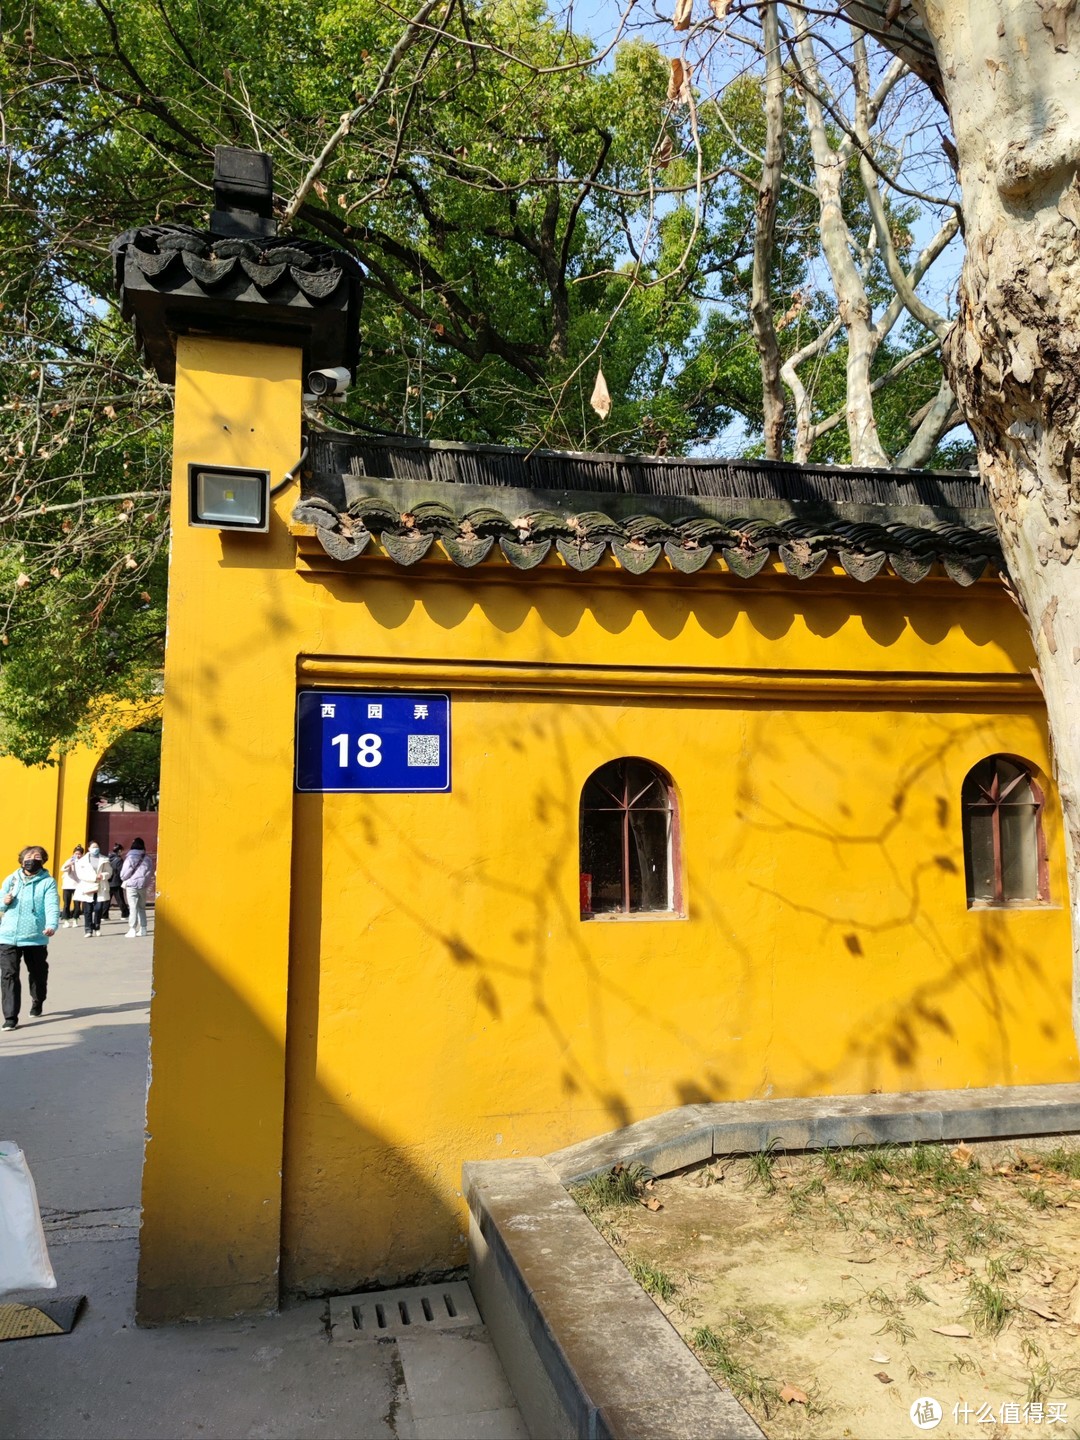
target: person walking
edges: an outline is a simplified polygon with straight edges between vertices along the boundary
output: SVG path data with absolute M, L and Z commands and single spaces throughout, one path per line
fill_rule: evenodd
M 82 844 L 74 846 L 72 855 L 61 867 L 61 885 L 63 896 L 63 906 L 61 924 L 63 928 L 74 928 L 81 917 L 82 909 L 81 903 L 74 898 L 78 882 L 76 872 L 77 861 L 86 853 Z
M 85 938 L 92 938 L 99 933 L 102 915 L 108 900 L 111 875 L 111 865 L 95 842 L 91 842 L 87 852 L 77 864 L 76 869 L 77 882 L 76 897 L 82 904 Z
M 147 854 L 144 843 L 141 838 L 135 838 L 121 867 L 120 878 L 127 900 L 127 912 L 130 916 L 130 926 L 125 938 L 133 938 L 147 935 L 146 893 L 153 876 L 153 862 Z
M 48 941 L 55 933 L 59 923 L 59 899 L 55 880 L 44 867 L 48 857 L 44 847 L 31 845 L 18 852 L 19 868 L 4 880 L 0 893 L 0 992 L 2 996 L 3 1030 L 14 1030 L 18 1026 L 22 995 L 20 967 L 25 962 L 28 974 L 32 1016 L 41 1016 L 47 994 L 48 966 L 47 955 Z
M 110 919 L 111 907 L 115 903 L 120 910 L 122 919 L 129 919 L 129 905 L 122 886 L 121 873 L 124 855 L 123 846 L 118 842 L 113 846 L 108 858 L 111 867 L 110 890 L 110 895 L 102 918 L 106 920 Z

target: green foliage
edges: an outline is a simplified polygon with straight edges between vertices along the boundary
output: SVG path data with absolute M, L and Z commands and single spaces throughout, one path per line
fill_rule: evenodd
M 756 1333 L 752 1324 L 743 1316 L 735 1316 L 726 1326 L 700 1326 L 690 1335 L 690 1343 L 708 1369 L 718 1376 L 738 1399 L 758 1408 L 767 1419 L 780 1404 L 779 1388 L 774 1381 L 759 1374 L 744 1356 L 747 1340 L 752 1342 Z
M 632 1254 L 628 1254 L 623 1257 L 625 1265 L 633 1278 L 648 1294 L 661 1301 L 670 1302 L 678 1292 L 678 1286 L 667 1273 L 655 1265 Z
M 773 1138 L 764 1149 L 747 1156 L 747 1176 L 750 1183 L 758 1185 L 770 1195 L 777 1189 L 773 1171 L 778 1158 L 778 1142 Z
M 591 44 L 533 0 L 469 0 L 440 12 L 383 77 L 405 25 L 398 11 L 372 0 L 336 0 L 315 9 L 292 0 L 255 0 L 243 6 L 191 0 L 11 0 L 0 40 L 6 166 L 0 232 L 6 263 L 0 290 L 0 686 L 0 748 L 39 762 L 75 741 L 100 695 L 146 696 L 162 661 L 171 394 L 142 368 L 115 308 L 107 244 L 123 229 L 155 221 L 207 224 L 215 144 L 253 145 L 272 154 L 280 200 L 295 194 L 344 113 L 359 112 L 295 215 L 294 232 L 351 251 L 367 271 L 358 379 L 336 421 L 435 438 L 678 454 L 718 446 L 726 435 L 753 453 L 762 416 L 761 380 L 747 315 L 762 124 L 761 81 L 748 74 L 694 112 L 667 102 L 668 62 L 655 45 L 632 39 L 601 65 Z M 836 310 L 818 275 L 819 206 L 804 184 L 784 185 L 770 286 L 785 356 L 825 330 Z M 910 436 L 910 418 L 937 388 L 937 361 L 929 357 L 881 392 L 881 435 L 894 453 Z M 846 353 L 838 339 L 819 355 L 810 387 L 817 420 L 843 407 Z M 807 129 L 794 99 L 788 102 L 788 170 L 810 174 Z M 860 230 L 869 226 L 854 162 L 845 173 L 843 204 Z M 915 326 L 879 348 L 881 375 L 924 336 Z M 813 459 L 849 459 L 842 422 L 818 437 Z M 866 282 L 875 305 L 889 295 L 883 263 L 870 254 Z M 600 363 L 613 401 L 603 419 L 588 404 Z M 902 205 L 889 213 L 902 252 L 912 218 Z
M 1080 1179 L 1080 1149 L 1069 1149 L 1059 1146 L 1050 1151 L 1045 1158 L 1046 1166 L 1051 1169 L 1074 1179 Z
M 973 1277 L 969 1284 L 969 1312 L 976 1330 L 991 1336 L 997 1336 L 1004 1327 L 1013 1306 L 1003 1289 L 989 1281 Z
M 583 1210 L 591 1216 L 602 1211 L 636 1205 L 639 1201 L 649 1174 L 642 1165 L 635 1163 L 629 1166 L 618 1164 L 608 1171 L 588 1177 L 583 1183 L 572 1188 L 571 1193 Z
M 143 810 L 156 809 L 160 784 L 161 726 L 159 720 L 126 732 L 112 744 L 102 759 L 94 783 L 94 796 L 109 803 L 125 802 Z

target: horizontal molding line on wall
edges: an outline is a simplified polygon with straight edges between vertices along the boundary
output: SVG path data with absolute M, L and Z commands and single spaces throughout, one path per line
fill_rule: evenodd
M 298 656 L 297 673 L 301 684 L 319 686 L 425 688 L 505 694 L 537 693 L 571 699 L 598 698 L 684 699 L 717 701 L 818 703 L 829 701 L 870 708 L 890 708 L 924 702 L 939 708 L 962 710 L 1041 705 L 1041 694 L 1033 676 L 1013 673 L 849 672 L 549 664 L 438 659 L 389 660 L 383 657 L 309 656 Z

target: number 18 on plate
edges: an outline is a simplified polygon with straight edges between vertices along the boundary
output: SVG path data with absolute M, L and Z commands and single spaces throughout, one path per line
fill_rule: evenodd
M 297 698 L 296 741 L 296 789 L 301 792 L 449 792 L 451 788 L 450 761 L 450 700 L 447 694 L 351 691 L 301 691 Z

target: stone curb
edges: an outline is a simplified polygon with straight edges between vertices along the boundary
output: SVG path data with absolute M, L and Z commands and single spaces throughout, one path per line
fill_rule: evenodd
M 470 1211 L 470 1277 L 472 1288 L 530 1434 L 555 1440 L 764 1440 L 761 1430 L 730 1393 L 718 1387 L 564 1188 L 621 1163 L 643 1165 L 659 1176 L 722 1155 L 897 1143 L 1048 1137 L 1080 1132 L 1080 1084 L 1048 1085 L 688 1105 L 540 1158 L 465 1164 L 463 1178 Z
M 545 1157 L 565 1186 L 611 1168 L 617 1162 L 640 1163 L 658 1176 L 717 1156 L 756 1153 L 764 1149 L 799 1150 L 886 1144 L 1045 1136 L 1080 1132 L 1080 1084 L 1051 1085 L 770 1100 L 689 1105 L 560 1150 Z
M 470 1212 L 470 1284 L 530 1434 L 550 1440 L 765 1440 L 760 1429 L 729 1392 L 720 1389 L 565 1190 L 553 1168 L 540 1158 L 466 1164 L 463 1175 Z

